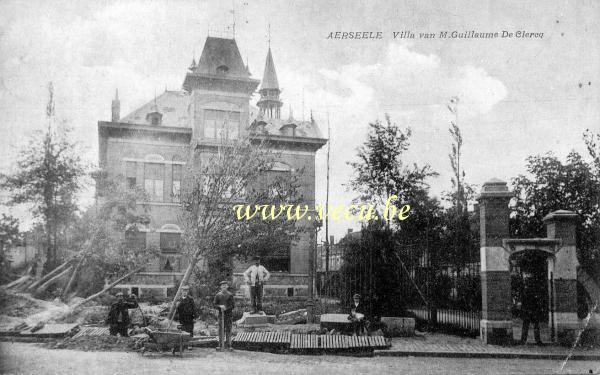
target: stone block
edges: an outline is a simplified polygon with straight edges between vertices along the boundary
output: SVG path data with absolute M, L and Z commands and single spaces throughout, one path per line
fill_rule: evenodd
M 270 323 L 275 322 L 275 316 L 271 315 L 269 316 L 263 313 L 255 314 L 251 314 L 247 312 L 244 312 L 242 317 L 240 320 L 236 321 L 236 325 L 243 327 L 251 327 L 266 326 Z
M 487 344 L 498 345 L 512 345 L 513 343 L 512 321 L 494 321 L 483 319 L 480 324 L 480 338 L 483 342 Z
M 381 317 L 381 323 L 385 325 L 384 331 L 387 337 L 396 337 L 415 336 L 415 319 L 407 317 Z
M 320 316 L 320 327 L 323 331 L 323 329 L 330 331 L 332 330 L 341 331 L 345 331 L 349 330 L 352 326 L 352 322 L 348 318 L 348 314 L 324 314 Z
M 276 320 L 276 324 L 293 324 L 306 323 L 307 319 L 307 309 L 301 309 L 285 313 L 279 315 Z

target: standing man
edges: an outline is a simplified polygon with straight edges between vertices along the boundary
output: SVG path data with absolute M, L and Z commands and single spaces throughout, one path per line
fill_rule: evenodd
M 255 314 L 262 310 L 262 305 L 263 283 L 269 279 L 270 275 L 267 269 L 260 264 L 260 257 L 253 257 L 254 264 L 247 269 L 244 273 L 244 278 L 246 282 L 250 287 L 250 294 L 252 303 L 253 311 Z
M 181 325 L 181 330 L 190 333 L 190 337 L 193 337 L 194 324 L 194 320 L 198 318 L 199 314 L 194 302 L 193 298 L 189 294 L 189 286 L 186 285 L 182 287 L 181 299 L 178 304 L 177 311 L 178 319 Z
M 521 297 L 522 298 L 521 305 L 521 313 L 523 321 L 522 327 L 521 344 L 526 344 L 527 340 L 530 323 L 533 323 L 534 327 L 534 337 L 537 344 L 542 345 L 540 334 L 540 315 L 542 309 L 540 303 L 542 300 L 537 290 L 535 281 L 530 273 L 524 271 L 523 276 L 523 291 Z
M 115 336 L 119 334 L 123 337 L 128 337 L 128 328 L 130 324 L 130 318 L 128 313 L 128 309 L 138 307 L 135 294 L 131 294 L 132 301 L 126 301 L 122 292 L 116 294 L 117 301 L 112 304 L 107 318 L 106 323 L 110 325 L 109 331 L 111 335 Z
M 365 318 L 365 309 L 363 305 L 360 301 L 360 294 L 354 294 L 353 299 L 353 303 L 350 308 L 350 313 L 348 319 L 353 323 L 353 327 L 354 335 L 358 336 L 362 334 L 364 330 Z
M 228 282 L 223 280 L 220 284 L 220 291 L 214 296 L 213 304 L 216 305 L 219 310 L 219 347 L 217 350 L 224 348 L 224 339 L 226 339 L 227 347 L 229 351 L 233 351 L 231 344 L 232 316 L 234 305 L 234 301 L 233 294 L 228 291 Z

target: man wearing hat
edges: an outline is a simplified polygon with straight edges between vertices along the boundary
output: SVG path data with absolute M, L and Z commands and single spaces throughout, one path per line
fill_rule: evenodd
M 111 335 L 115 336 L 119 334 L 123 337 L 128 337 L 128 328 L 130 324 L 130 318 L 128 313 L 128 309 L 138 307 L 135 294 L 131 294 L 133 301 L 126 301 L 122 292 L 116 294 L 117 301 L 112 304 L 107 318 L 106 323 L 110 325 L 109 331 Z
M 247 269 L 244 273 L 244 278 L 246 282 L 250 287 L 250 293 L 252 304 L 253 309 L 253 313 L 257 313 L 262 310 L 262 303 L 263 283 L 269 280 L 270 274 L 264 266 L 260 265 L 260 257 L 253 257 L 254 264 Z
M 189 286 L 186 285 L 182 287 L 181 297 L 178 303 L 177 310 L 177 317 L 181 325 L 181 330 L 190 333 L 190 337 L 193 337 L 194 324 L 194 320 L 199 317 L 199 313 L 195 305 L 193 298 L 189 294 Z
M 232 316 L 234 305 L 234 301 L 233 294 L 228 291 L 229 286 L 227 281 L 222 281 L 220 284 L 220 291 L 214 296 L 213 304 L 216 305 L 219 310 L 219 340 L 220 344 L 218 350 L 224 347 L 224 340 L 226 337 L 227 348 L 232 351 L 231 344 Z
M 361 335 L 364 330 L 365 319 L 364 321 L 366 311 L 363 304 L 360 301 L 360 294 L 354 294 L 353 299 L 353 303 L 350 308 L 350 313 L 348 318 L 353 324 L 353 330 L 355 335 Z

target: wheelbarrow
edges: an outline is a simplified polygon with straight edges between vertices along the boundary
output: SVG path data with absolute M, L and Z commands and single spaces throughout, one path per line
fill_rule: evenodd
M 169 351 L 174 355 L 178 352 L 181 357 L 184 350 L 187 346 L 190 340 L 190 335 L 188 332 L 169 330 L 153 330 L 146 327 L 146 332 L 149 337 L 148 341 L 144 342 L 141 350 L 142 356 L 147 350 L 152 350 L 160 352 Z

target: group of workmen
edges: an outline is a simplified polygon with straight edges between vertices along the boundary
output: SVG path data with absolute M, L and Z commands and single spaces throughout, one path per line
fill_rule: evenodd
M 219 292 L 213 297 L 213 303 L 219 312 L 219 338 L 220 344 L 218 350 L 224 349 L 232 351 L 231 341 L 232 321 L 234 305 L 234 296 L 229 290 L 229 281 L 221 281 Z M 128 337 L 128 328 L 131 322 L 127 309 L 137 308 L 138 305 L 135 294 L 131 295 L 132 300 L 125 300 L 123 293 L 119 292 L 116 296 L 117 300 L 111 306 L 106 322 L 110 326 L 109 331 L 111 335 L 119 334 L 124 337 Z M 244 272 L 245 281 L 250 287 L 250 291 L 253 313 L 262 312 L 262 296 L 263 284 L 269 279 L 270 274 L 266 268 L 260 264 L 260 258 L 254 257 L 254 264 Z M 193 338 L 194 323 L 200 314 L 189 292 L 189 286 L 185 285 L 181 287 L 181 294 L 177 304 L 175 319 L 179 321 L 181 330 L 189 333 Z
M 520 310 L 523 321 L 521 343 L 526 343 L 530 324 L 534 324 L 534 334 L 536 343 L 541 344 L 539 321 L 540 299 L 536 292 L 530 276 L 525 273 Z M 220 344 L 218 349 L 232 350 L 231 343 L 232 320 L 234 305 L 234 296 L 229 290 L 229 281 L 221 281 L 219 292 L 213 297 L 213 305 L 219 309 L 219 338 Z M 128 309 L 137 308 L 138 304 L 134 293 L 130 301 L 125 300 L 123 293 L 116 293 L 117 301 L 112 305 L 106 321 L 110 328 L 110 335 L 128 336 L 128 328 L 130 324 Z M 266 268 L 260 264 L 260 258 L 254 257 L 254 264 L 244 272 L 244 279 L 249 286 L 253 313 L 258 313 L 262 311 L 262 304 L 263 284 L 269 279 L 270 274 Z M 175 318 L 179 320 L 181 330 L 189 333 L 193 338 L 194 323 L 200 314 L 189 292 L 189 286 L 185 285 L 181 289 L 181 295 L 178 301 Z M 360 300 L 360 294 L 354 294 L 348 317 L 355 335 L 362 335 L 367 327 L 366 310 Z

